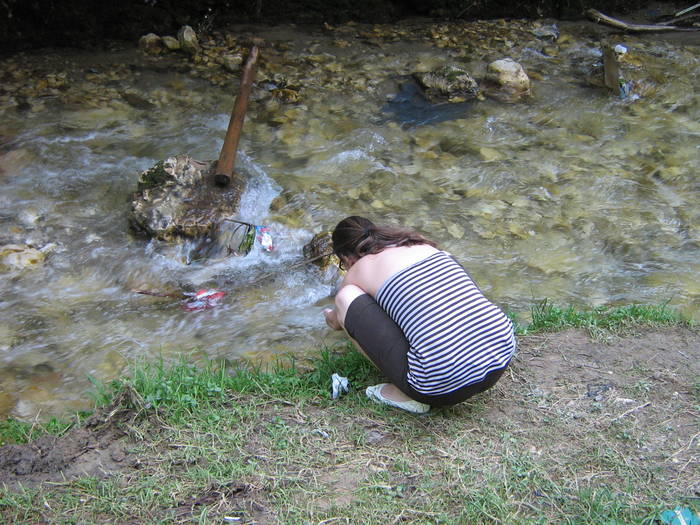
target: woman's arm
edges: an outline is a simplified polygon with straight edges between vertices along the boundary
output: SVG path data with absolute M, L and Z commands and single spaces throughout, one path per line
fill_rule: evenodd
M 353 264 L 348 270 L 338 288 L 335 298 L 335 308 L 324 309 L 323 313 L 327 324 L 331 328 L 335 330 L 343 330 L 344 317 L 351 302 L 359 295 L 367 293 L 359 284 L 361 276 L 359 270 L 364 265 Z

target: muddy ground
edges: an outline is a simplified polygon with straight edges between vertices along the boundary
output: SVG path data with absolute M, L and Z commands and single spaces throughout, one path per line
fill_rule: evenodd
M 700 497 L 700 420 L 697 415 L 700 402 L 700 329 L 679 328 L 647 329 L 625 337 L 610 336 L 607 340 L 592 340 L 585 331 L 575 330 L 522 337 L 516 361 L 500 382 L 476 405 L 470 402 L 414 419 L 416 426 L 424 426 L 438 435 L 445 419 L 463 418 L 459 423 L 468 432 L 481 432 L 487 437 L 491 426 L 505 428 L 523 439 L 518 443 L 532 451 L 545 451 L 550 458 L 560 450 L 562 459 L 568 457 L 594 429 L 605 430 L 617 424 L 622 431 L 639 436 L 623 453 L 629 463 L 652 462 L 660 472 L 658 479 L 665 492 L 691 498 Z M 102 478 L 118 473 L 129 474 L 159 459 L 129 451 L 135 448 L 134 434 L 123 431 L 133 422 L 134 414 L 116 407 L 95 413 L 84 425 L 59 438 L 43 436 L 26 445 L 8 445 L 0 448 L 0 481 L 9 489 L 88 476 Z M 397 452 L 407 446 L 401 436 L 395 435 L 396 428 L 362 409 L 355 410 L 356 415 L 338 417 L 337 405 L 305 405 L 303 418 L 294 403 L 272 399 L 263 403 L 258 399 L 255 406 L 267 412 L 263 419 L 281 418 L 291 425 L 318 425 L 322 419 L 328 425 L 351 427 L 364 433 L 364 442 L 390 455 L 395 446 Z M 275 522 L 266 509 L 265 488 L 242 482 L 238 484 L 216 488 L 201 497 L 200 505 L 208 504 L 223 498 L 257 517 L 255 523 Z M 365 474 L 362 470 L 333 472 L 333 464 L 327 470 L 318 474 L 319 483 L 328 480 L 330 504 L 339 505 L 349 502 Z M 255 450 L 260 444 L 250 442 L 251 454 L 272 455 L 274 451 Z M 578 466 L 575 476 L 605 476 L 605 472 L 585 473 Z M 251 396 L 235 395 L 238 404 L 252 400 Z M 432 453 L 442 457 L 450 450 L 444 448 Z M 549 420 L 556 421 L 556 428 L 547 428 Z M 453 436 L 439 436 L 449 442 Z

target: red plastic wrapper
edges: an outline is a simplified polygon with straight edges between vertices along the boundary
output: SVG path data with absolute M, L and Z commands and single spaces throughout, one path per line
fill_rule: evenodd
M 186 311 L 191 312 L 201 311 L 213 308 L 219 305 L 225 294 L 223 291 L 203 289 L 193 294 L 185 294 L 190 296 L 187 300 L 182 303 L 181 308 Z

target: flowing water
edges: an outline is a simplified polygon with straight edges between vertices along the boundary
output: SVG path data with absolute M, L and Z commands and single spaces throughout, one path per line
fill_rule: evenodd
M 585 77 L 600 59 L 599 30 L 588 24 L 559 26 L 563 37 L 556 44 L 537 37 L 532 24 L 489 23 L 482 38 L 477 26 L 416 23 L 382 28 L 347 26 L 314 32 L 292 27 L 257 32 L 274 44 L 264 53 L 240 148 L 238 167 L 249 179 L 239 219 L 271 227 L 276 249 L 269 253 L 256 246 L 248 257 L 186 263 L 182 248 L 133 238 L 127 224 L 128 202 L 140 172 L 171 155 L 185 152 L 202 161 L 218 157 L 233 102 L 234 81 L 222 88 L 189 74 L 189 67 L 157 67 L 131 48 L 101 53 L 53 51 L 4 59 L 1 70 L 4 85 L 0 125 L 0 219 L 3 243 L 42 249 L 39 262 L 22 267 L 5 264 L 0 283 L 0 413 L 28 418 L 88 407 L 89 375 L 103 381 L 119 376 L 129 358 L 269 358 L 285 353 L 304 355 L 340 338 L 326 329 L 320 310 L 329 303 L 335 280 L 312 266 L 295 266 L 311 236 L 350 214 L 366 215 L 378 222 L 415 226 L 457 256 L 492 300 L 525 320 L 533 303 L 546 297 L 558 304 L 586 306 L 668 302 L 696 320 L 700 318 L 700 183 L 696 172 L 700 155 L 700 102 L 695 92 L 700 70 L 697 41 L 620 36 L 631 52 L 639 52 L 648 76 L 659 85 L 656 94 L 632 102 L 586 83 Z M 409 74 L 456 62 L 480 77 L 489 61 L 507 56 L 519 61 L 533 78 L 533 98 L 515 105 L 486 100 L 436 106 L 424 102 L 407 79 Z M 203 312 L 184 312 L 174 300 L 134 295 L 133 288 L 171 289 L 220 288 L 228 292 L 223 305 Z M 270 88 L 286 86 L 299 90 L 299 102 L 285 102 L 270 97 Z

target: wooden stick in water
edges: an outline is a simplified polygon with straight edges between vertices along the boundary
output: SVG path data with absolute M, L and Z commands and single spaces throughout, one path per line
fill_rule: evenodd
M 158 292 L 149 290 L 139 289 L 133 289 L 132 291 L 138 294 L 153 296 L 158 297 L 165 297 L 177 299 L 183 299 L 188 297 L 183 293 L 172 293 Z
M 698 31 L 700 28 L 691 28 L 674 26 L 651 24 L 635 24 L 622 21 L 606 15 L 594 9 L 589 9 L 586 13 L 591 19 L 597 22 L 606 24 L 616 28 L 634 32 L 653 32 L 676 31 Z
M 680 17 L 685 14 L 698 8 L 700 8 L 700 3 L 697 3 L 697 4 L 682 10 L 674 14 L 675 17 Z
M 214 177 L 216 184 L 222 186 L 228 186 L 232 175 L 237 154 L 237 150 L 244 121 L 250 95 L 252 83 L 255 76 L 257 59 L 259 54 L 258 42 L 256 40 L 252 46 L 242 74 L 239 91 L 232 112 L 225 138 L 216 167 L 216 174 Z

